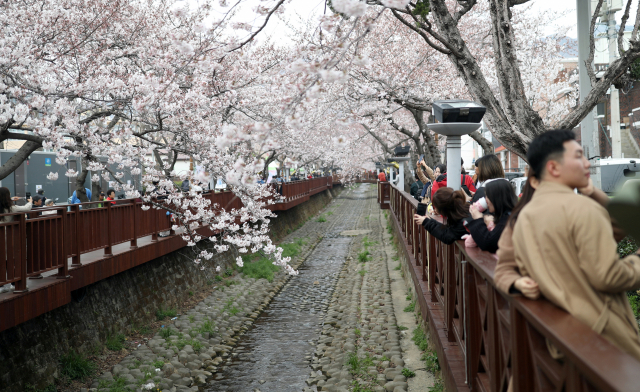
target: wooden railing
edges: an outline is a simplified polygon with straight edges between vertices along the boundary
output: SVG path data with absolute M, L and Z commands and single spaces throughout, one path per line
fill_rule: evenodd
M 151 236 L 151 241 L 157 241 L 159 232 L 168 232 L 174 234 L 171 221 L 165 210 L 151 208 L 146 211 L 142 209 L 143 204 L 140 199 L 126 199 L 113 202 L 93 202 L 33 210 L 27 213 L 0 214 L 3 219 L 12 220 L 8 222 L 0 221 L 0 252 L 5 256 L 4 260 L 0 259 L 0 285 L 11 283 L 15 284 L 15 293 L 21 293 L 27 290 L 27 278 L 40 279 L 43 273 L 58 269 L 57 276 L 61 278 L 68 277 L 69 268 L 82 267 L 82 254 L 103 249 L 105 257 L 111 256 L 113 246 L 128 242 L 131 249 L 137 249 L 139 238 Z M 332 184 L 332 177 L 321 177 L 312 179 L 281 184 L 284 199 L 277 202 L 288 202 L 305 198 L 330 188 Z M 238 209 L 243 206 L 241 200 L 229 191 L 204 193 L 204 197 L 210 200 L 213 208 L 227 210 Z M 69 257 L 72 263 L 68 265 Z
M 447 391 L 482 391 L 505 392 L 512 377 L 515 392 L 552 391 L 640 391 L 640 362 L 611 344 L 584 324 L 544 299 L 534 301 L 521 297 L 513 297 L 499 291 L 492 280 L 497 256 L 474 248 L 465 248 L 463 240 L 448 246 L 437 240 L 412 220 L 418 203 L 408 194 L 391 185 L 389 193 L 391 216 L 403 257 L 412 276 L 419 306 L 438 354 Z M 554 345 L 563 357 L 558 360 L 553 358 L 547 348 Z M 379 183 L 379 201 L 383 201 L 388 183 Z

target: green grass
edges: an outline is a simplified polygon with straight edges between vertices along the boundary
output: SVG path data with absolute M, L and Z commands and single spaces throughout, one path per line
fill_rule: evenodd
M 439 379 L 436 379 L 434 383 L 434 386 L 430 387 L 429 386 L 429 391 L 432 392 L 443 392 L 445 391 L 443 381 Z
M 362 269 L 363 270 L 359 270 L 358 272 L 363 278 L 366 272 L 366 270 Z
M 415 372 L 407 368 L 403 368 L 401 373 L 403 373 L 401 374 L 407 378 L 410 378 L 415 377 Z
M 126 385 L 130 384 L 123 378 L 117 378 L 113 381 L 101 380 L 99 382 L 98 389 L 102 391 L 106 389 L 110 392 L 131 392 L 132 390 Z
M 216 282 L 220 282 L 224 280 L 223 279 L 222 276 L 218 275 L 216 275 L 214 279 Z
M 363 239 L 363 245 L 366 247 L 370 247 L 368 246 L 374 245 L 378 243 L 377 241 L 370 241 L 368 238 L 368 236 L 364 236 Z
M 354 334 L 359 337 L 361 336 L 361 332 L 357 327 L 354 331 Z
M 397 329 L 400 331 L 408 330 L 408 327 L 402 326 L 397 326 Z
M 82 355 L 74 351 L 72 351 L 61 357 L 60 362 L 62 375 L 72 380 L 81 380 L 93 375 L 97 369 L 96 364 Z
M 58 391 L 57 387 L 53 384 L 50 384 L 43 389 L 38 389 L 34 386 L 30 384 L 26 384 L 24 388 L 24 392 L 56 392 Z
M 373 360 L 367 353 L 364 357 L 360 357 L 355 353 L 349 353 L 347 358 L 346 363 L 349 367 L 349 371 L 354 374 L 356 374 L 362 371 L 366 372 L 368 367 L 374 366 Z
M 208 320 L 203 323 L 203 325 L 199 328 L 199 332 L 202 333 L 208 333 L 212 334 L 215 332 L 214 327 L 215 327 L 215 323 L 209 320 Z
M 228 280 L 224 282 L 224 284 L 226 287 L 230 287 L 232 285 L 236 285 L 240 283 L 234 280 Z
M 194 292 L 193 291 L 189 291 L 188 294 L 189 296 L 193 296 L 194 294 Z
M 401 270 L 401 264 L 397 264 L 399 265 L 395 267 L 394 270 L 398 271 Z
M 164 328 L 161 328 L 159 331 L 160 336 L 164 339 L 166 340 L 170 337 L 173 332 L 172 328 L 168 327 Z
M 280 270 L 280 267 L 273 265 L 272 260 L 257 253 L 255 254 L 241 256 L 243 257 L 244 266 L 239 270 L 247 277 L 258 279 L 263 278 L 272 283 L 274 277 L 274 273 Z M 303 246 L 307 244 L 307 240 L 303 238 L 297 238 L 294 242 L 281 244 L 280 246 L 283 250 L 282 257 L 295 257 L 299 255 Z
M 327 221 L 325 217 L 323 216 L 325 215 L 320 215 L 316 221 L 322 223 Z
M 106 342 L 105 345 L 109 350 L 114 351 L 119 351 L 123 349 L 124 348 L 125 336 L 122 334 L 116 334 L 114 335 L 109 337 Z
M 202 348 L 204 347 L 202 343 L 198 340 L 193 338 L 186 338 L 183 336 L 181 336 L 175 344 L 178 349 L 178 350 L 182 350 L 186 345 L 190 345 L 196 353 L 199 353 Z
M 195 315 L 189 315 L 188 318 L 190 322 L 190 323 L 194 323 L 195 319 Z
M 425 351 L 428 350 L 428 342 L 426 336 L 420 325 L 413 330 L 413 335 L 412 339 L 416 345 L 421 351 Z
M 161 360 L 155 360 L 153 363 L 154 368 L 157 368 L 162 369 L 163 365 L 164 367 L 165 362 Z
M 226 268 L 224 275 L 228 277 L 229 277 L 233 275 L 233 270 L 232 268 L 228 268 L 227 270 Z
M 156 312 L 156 317 L 158 321 L 160 321 L 166 319 L 167 317 L 172 318 L 177 316 L 177 310 L 172 308 L 166 309 L 159 308 Z
M 358 261 L 362 263 L 368 262 L 370 253 L 367 249 L 364 250 L 358 254 Z
M 414 312 L 416 303 L 415 301 L 412 301 L 408 306 L 404 308 L 404 312 Z
M 334 212 L 332 211 L 328 211 L 327 214 L 329 216 L 333 215 Z

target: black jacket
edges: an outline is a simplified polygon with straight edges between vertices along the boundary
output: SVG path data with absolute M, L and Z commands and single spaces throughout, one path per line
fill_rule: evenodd
M 496 253 L 499 239 L 507 223 L 510 214 L 503 214 L 499 221 L 495 223 L 495 228 L 491 231 L 488 230 L 483 218 L 476 219 L 471 221 L 467 224 L 467 228 L 471 234 L 473 239 L 481 250 Z
M 442 224 L 431 218 L 428 218 L 423 221 L 423 226 L 432 236 L 446 244 L 451 244 L 458 240 L 460 240 L 463 235 L 468 234 L 462 220 L 456 221 L 452 221 L 449 226 Z

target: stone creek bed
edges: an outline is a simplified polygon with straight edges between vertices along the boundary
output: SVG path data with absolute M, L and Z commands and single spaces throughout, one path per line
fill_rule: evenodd
M 354 389 L 380 391 L 406 391 L 407 383 L 401 372 L 404 365 L 390 292 L 387 261 L 381 246 L 383 229 L 378 218 L 380 213 L 375 201 L 376 188 L 368 184 L 362 184 L 340 195 L 322 212 L 327 222 L 320 222 L 314 218 L 283 241 L 288 242 L 304 237 L 308 242 L 293 264 L 301 274 L 292 278 L 280 272 L 272 282 L 237 276 L 234 285 L 217 290 L 209 297 L 143 344 L 133 353 L 93 382 L 89 391 L 131 390 L 178 391 L 348 391 Z M 369 260 L 364 263 L 358 261 L 357 253 L 361 251 L 364 235 L 369 239 Z

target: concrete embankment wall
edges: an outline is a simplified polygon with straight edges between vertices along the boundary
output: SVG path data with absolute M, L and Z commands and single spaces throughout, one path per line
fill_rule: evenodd
M 91 285 L 72 293 L 75 300 L 66 305 L 0 333 L 0 392 L 24 391 L 27 385 L 43 388 L 59 376 L 59 358 L 71 350 L 89 354 L 95 347 L 102 347 L 107 339 L 117 333 L 127 333 L 134 328 L 154 321 L 159 308 L 174 308 L 193 291 L 203 287 L 214 277 L 215 272 L 211 269 L 201 271 L 191 260 L 189 247 L 174 252 Z M 277 212 L 278 217 L 271 220 L 272 236 L 276 241 L 297 228 L 327 205 L 342 187 L 335 188 L 313 196 L 306 202 L 286 211 Z M 235 262 L 230 254 L 224 254 L 211 261 L 218 265 L 229 266 Z

